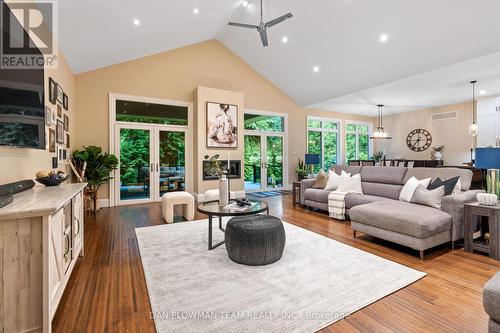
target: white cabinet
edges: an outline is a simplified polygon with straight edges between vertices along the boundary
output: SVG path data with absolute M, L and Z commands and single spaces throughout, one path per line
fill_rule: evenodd
M 500 109 L 499 111 L 500 102 L 500 98 L 489 98 L 485 99 L 481 99 L 477 101 L 477 120 L 478 126 L 477 147 L 486 147 L 490 146 L 495 147 L 500 146 Z
M 83 220 L 83 200 L 82 193 L 80 193 L 72 199 L 73 227 L 73 258 L 77 257 L 79 253 L 83 257 L 83 227 L 84 229 Z
M 47 187 L 37 186 L 33 189 L 14 195 L 14 202 L 0 209 L 0 296 L 0 332 L 39 332 L 50 333 L 52 320 L 76 263 L 79 255 L 83 255 L 84 243 L 84 222 L 82 192 L 87 184 L 65 184 L 57 187 Z

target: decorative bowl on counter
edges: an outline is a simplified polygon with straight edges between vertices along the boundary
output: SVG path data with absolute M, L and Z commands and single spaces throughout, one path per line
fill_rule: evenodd
M 497 204 L 498 199 L 496 194 L 484 193 L 478 193 L 477 195 L 477 199 L 478 201 L 481 205 L 492 206 Z
M 69 175 L 64 178 L 55 177 L 47 176 L 49 177 L 37 178 L 36 177 L 36 181 L 46 186 L 57 186 L 69 179 Z

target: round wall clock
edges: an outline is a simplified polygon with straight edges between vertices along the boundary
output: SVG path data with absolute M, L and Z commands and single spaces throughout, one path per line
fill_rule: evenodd
M 420 152 L 424 151 L 429 148 L 432 142 L 432 137 L 430 133 L 426 130 L 424 129 L 415 129 L 408 134 L 406 141 L 408 148 L 416 152 Z

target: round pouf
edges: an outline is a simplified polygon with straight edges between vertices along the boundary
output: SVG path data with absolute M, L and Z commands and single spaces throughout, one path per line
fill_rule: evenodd
M 233 261 L 237 263 L 255 266 L 271 264 L 277 261 L 281 258 L 284 248 L 286 240 L 285 230 L 280 219 L 274 216 L 262 215 L 250 215 L 252 216 L 234 217 L 228 221 L 225 232 L 225 245 L 229 258 Z

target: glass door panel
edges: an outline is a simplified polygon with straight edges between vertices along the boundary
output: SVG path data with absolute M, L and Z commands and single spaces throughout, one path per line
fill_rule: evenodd
M 175 191 L 184 191 L 186 187 L 185 184 L 185 132 L 181 131 L 176 131 L 158 130 L 158 143 L 159 147 L 158 151 L 159 155 L 158 157 L 159 165 L 155 166 L 157 167 L 159 189 L 158 193 L 160 198 L 165 193 Z
M 266 172 L 267 188 L 282 188 L 284 175 L 283 168 L 283 136 L 266 136 L 266 161 L 265 166 Z
M 338 137 L 336 132 L 325 132 L 324 135 L 324 163 L 323 168 L 325 171 L 329 169 L 331 165 L 333 165 L 337 164 L 337 137 Z
M 150 156 L 150 151 L 151 131 L 147 129 L 141 129 L 119 128 L 119 154 L 120 192 L 119 197 L 121 201 L 125 200 L 129 201 L 134 200 L 149 199 L 151 196 L 150 188 L 152 184 L 151 179 L 153 168 Z
M 244 171 L 245 191 L 251 191 L 260 190 L 262 186 L 261 179 L 261 168 L 262 164 L 261 162 L 262 158 L 261 149 L 261 135 L 244 135 Z

